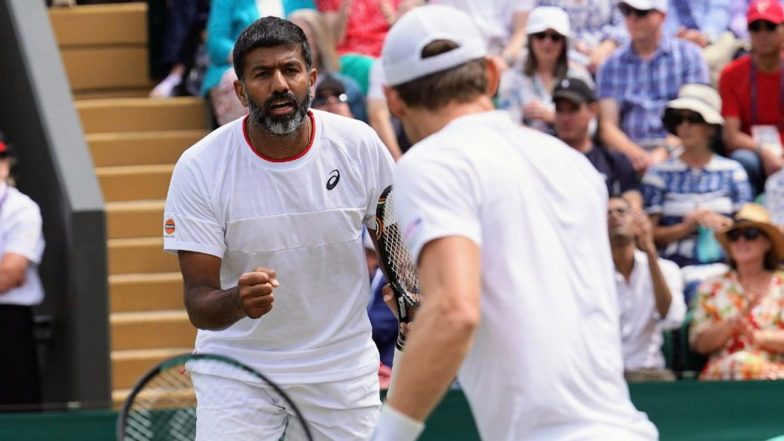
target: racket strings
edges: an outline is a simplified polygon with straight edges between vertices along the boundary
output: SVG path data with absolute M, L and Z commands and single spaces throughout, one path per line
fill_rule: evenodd
M 265 395 L 270 404 L 285 410 L 287 414 L 283 431 L 283 440 L 288 435 L 300 436 L 296 439 L 312 439 L 309 429 L 296 406 L 282 389 L 257 372 L 225 357 L 208 355 L 179 356 L 175 361 L 162 367 L 156 374 L 144 382 L 129 399 L 124 425 L 122 441 L 192 441 L 196 439 L 197 422 L 196 393 L 191 376 L 191 372 L 235 380 Z M 209 409 L 210 403 L 225 403 L 229 408 L 243 405 L 248 398 L 248 387 L 211 388 L 210 398 L 206 404 Z M 220 439 L 207 432 L 199 438 L 206 439 Z M 213 429 L 222 430 L 218 427 L 209 426 L 208 432 Z
M 416 274 L 416 269 L 410 257 L 410 254 L 402 238 L 399 225 L 394 213 L 394 190 L 387 195 L 384 206 L 383 233 L 385 237 L 384 244 L 385 252 L 390 260 L 387 263 L 392 271 L 396 274 L 398 282 L 405 292 L 406 301 L 413 305 L 417 305 L 420 301 L 419 290 L 419 283 Z
M 196 415 L 196 401 L 189 373 L 183 373 L 183 366 L 179 365 L 165 370 L 155 377 L 137 394 L 128 413 L 127 430 L 125 440 L 131 441 L 142 440 L 161 440 L 190 441 L 195 439 Z

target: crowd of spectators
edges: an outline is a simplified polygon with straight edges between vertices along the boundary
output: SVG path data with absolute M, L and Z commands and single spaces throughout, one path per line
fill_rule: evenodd
M 777 378 L 784 345 L 778 341 L 784 284 L 778 270 L 780 231 L 784 226 L 784 112 L 784 10 L 779 0 L 429 0 L 469 11 L 503 73 L 495 102 L 499 109 L 521 124 L 553 135 L 584 154 L 605 179 L 609 195 L 608 230 L 616 265 L 622 335 L 629 379 L 672 378 L 660 350 L 663 338 L 670 330 L 691 325 L 691 350 L 711 356 L 703 378 Z M 387 32 L 399 17 L 427 0 L 185 0 L 169 2 L 169 26 L 164 40 L 169 73 L 150 93 L 155 98 L 198 93 L 208 99 L 219 126 L 247 112 L 237 100 L 231 54 L 234 40 L 246 26 L 263 15 L 286 17 L 303 28 L 310 42 L 318 78 L 312 89 L 312 107 L 369 123 L 396 159 L 405 153 L 409 141 L 385 102 L 383 73 L 377 61 Z M 765 368 L 755 371 L 736 359 L 750 357 Z M 747 211 L 756 215 L 754 228 L 748 226 Z M 380 306 L 377 292 L 369 309 Z

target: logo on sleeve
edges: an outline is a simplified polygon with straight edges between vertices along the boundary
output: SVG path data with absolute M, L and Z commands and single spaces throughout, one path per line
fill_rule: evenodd
M 326 189 L 329 190 L 333 190 L 336 186 L 338 183 L 340 179 L 340 174 L 339 170 L 336 169 L 331 171 L 329 176 L 330 176 L 326 183 Z
M 175 229 L 175 222 L 171 217 L 164 222 L 164 232 L 166 237 L 174 237 Z

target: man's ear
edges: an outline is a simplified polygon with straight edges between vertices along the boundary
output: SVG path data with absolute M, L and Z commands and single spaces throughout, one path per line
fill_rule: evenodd
M 487 95 L 493 98 L 496 94 L 500 83 L 501 73 L 501 66 L 504 62 L 498 57 L 494 56 L 485 57 L 485 73 L 487 81 Z
M 245 91 L 244 84 L 239 80 L 235 80 L 233 84 L 234 86 L 235 93 L 241 103 L 244 107 L 248 107 L 248 102 L 247 97 Z
M 392 114 L 399 118 L 403 118 L 406 113 L 406 106 L 399 94 L 397 90 L 392 87 L 384 85 L 384 93 L 386 97 L 387 103 L 389 109 Z

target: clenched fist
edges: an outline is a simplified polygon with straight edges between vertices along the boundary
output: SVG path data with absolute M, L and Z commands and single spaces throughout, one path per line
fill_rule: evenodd
M 279 286 L 275 271 L 267 268 L 257 267 L 251 271 L 243 274 L 240 276 L 237 287 L 240 306 L 246 315 L 253 319 L 257 319 L 270 311 L 273 307 L 274 297 L 273 290 Z

